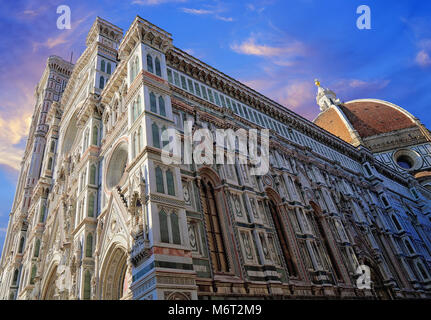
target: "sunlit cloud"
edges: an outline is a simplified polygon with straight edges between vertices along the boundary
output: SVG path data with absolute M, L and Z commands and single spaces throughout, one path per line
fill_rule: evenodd
M 189 48 L 185 49 L 183 49 L 183 51 L 191 55 L 194 55 L 195 53 L 195 51 L 193 49 Z
M 57 36 L 50 37 L 44 41 L 40 42 L 33 42 L 33 51 L 37 51 L 40 48 L 44 48 L 51 49 L 60 45 L 68 44 L 67 48 L 73 44 L 74 44 L 75 40 L 80 38 L 84 33 L 88 32 L 88 28 L 84 24 L 89 18 L 94 16 L 94 13 L 91 13 L 78 20 L 72 22 L 72 28 L 69 30 L 61 30 Z
M 348 85 L 352 88 L 371 89 L 377 90 L 382 89 L 388 86 L 390 82 L 390 80 L 381 80 L 367 81 L 356 79 L 352 79 L 347 81 Z
M 429 53 L 424 50 L 422 50 L 418 52 L 418 53 L 415 60 L 418 65 L 422 67 L 427 67 L 431 66 L 431 58 Z
M 304 116 L 311 118 L 311 114 L 318 109 L 313 107 L 315 107 L 315 98 L 316 90 L 312 81 L 299 80 L 283 81 L 272 80 L 265 78 L 260 79 L 248 80 L 242 82 L 253 89 L 264 94 L 271 99 L 290 109 L 298 112 Z
M 265 10 L 265 7 L 258 7 L 255 5 L 250 3 L 246 5 L 246 8 L 250 11 L 259 13 L 259 14 Z
M 22 13 L 26 18 L 31 17 L 37 17 L 44 13 L 45 13 L 48 8 L 48 6 L 40 6 L 36 8 L 31 8 L 25 9 Z
M 290 41 L 279 45 L 280 46 L 274 46 L 263 44 L 258 44 L 256 39 L 253 35 L 251 37 L 239 44 L 235 43 L 231 45 L 231 49 L 235 52 L 241 54 L 258 56 L 263 57 L 278 58 L 273 61 L 278 64 L 287 66 L 292 65 L 288 58 L 297 57 L 305 54 L 305 47 L 303 43 L 299 41 L 295 40 Z
M 225 17 L 218 15 L 216 15 L 215 18 L 219 20 L 227 22 L 231 22 L 235 20 L 231 17 Z
M 190 8 L 181 8 L 181 11 L 187 14 L 196 15 L 200 16 L 203 15 L 210 15 L 214 17 L 215 19 L 220 20 L 226 22 L 230 22 L 234 21 L 233 17 L 229 17 L 221 15 L 221 13 L 226 11 L 226 8 L 223 7 L 219 5 L 218 7 L 208 6 L 208 9 L 200 8 L 202 9 Z
M 147 6 L 154 6 L 169 3 L 180 3 L 187 2 L 187 0 L 135 0 L 131 2 L 133 3 L 132 4 Z
M 211 10 L 202 9 L 184 8 L 180 9 L 185 13 L 196 15 L 203 15 L 212 14 L 215 12 Z

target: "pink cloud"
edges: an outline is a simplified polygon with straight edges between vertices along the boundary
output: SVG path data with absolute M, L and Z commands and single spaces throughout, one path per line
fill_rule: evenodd
M 426 67 L 431 66 L 431 58 L 429 54 L 429 53 L 424 50 L 422 50 L 418 52 L 418 53 L 415 60 L 418 65 L 422 67 Z
M 235 44 L 231 45 L 231 49 L 236 52 L 241 54 L 252 55 L 267 57 L 276 57 L 294 55 L 300 55 L 305 53 L 304 46 L 301 42 L 297 41 L 293 41 L 285 44 L 281 46 L 272 46 L 257 44 L 255 37 L 251 37 L 240 44 Z
M 294 80 L 287 81 L 287 85 L 282 81 L 271 80 L 262 78 L 263 79 L 258 79 L 243 81 L 244 84 L 261 93 L 271 99 L 311 120 L 318 111 L 315 101 L 316 89 L 313 82 L 314 81 Z
M 168 3 L 172 3 L 185 2 L 188 0 L 136 0 L 132 1 L 132 4 L 147 6 L 154 6 L 163 4 Z

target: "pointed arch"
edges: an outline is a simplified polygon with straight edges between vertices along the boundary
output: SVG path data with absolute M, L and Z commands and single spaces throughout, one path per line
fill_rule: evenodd
M 113 243 L 110 247 L 103 261 L 99 280 L 100 290 L 99 294 L 101 299 L 106 300 L 118 300 L 125 296 L 126 291 L 128 288 L 128 284 L 126 279 L 127 263 L 127 250 L 123 246 L 118 243 Z
M 155 60 L 155 71 L 157 76 L 161 77 L 161 66 L 160 61 L 158 57 L 156 57 Z
M 90 300 L 91 298 L 91 278 L 92 276 L 90 271 L 86 269 L 84 279 L 83 297 L 84 300 Z
M 231 267 L 227 252 L 226 237 L 223 230 L 225 230 L 223 220 L 224 209 L 226 204 L 224 193 L 220 187 L 221 185 L 221 180 L 218 174 L 214 170 L 206 166 L 199 170 L 199 176 L 201 177 L 200 186 L 200 190 L 205 220 L 205 225 L 208 244 L 212 268 L 217 273 L 226 273 L 230 271 Z
M 45 283 L 42 287 L 42 292 L 41 299 L 44 300 L 54 300 L 56 292 L 56 283 L 55 283 L 57 279 L 57 267 L 58 265 L 59 264 L 55 263 L 50 266 L 49 271 L 47 274 L 47 279 Z
M 151 91 L 149 95 L 150 101 L 150 111 L 156 113 L 157 113 L 157 103 L 155 94 L 152 92 Z
M 160 95 L 158 99 L 159 105 L 159 114 L 163 116 L 166 116 L 165 103 L 164 98 L 161 96 Z
M 36 257 L 39 257 L 40 245 L 41 244 L 40 239 L 36 239 L 35 244 L 34 251 L 34 255 L 32 256 Z
M 147 63 L 147 71 L 148 71 L 152 73 L 154 72 L 153 65 L 153 60 L 151 55 L 149 54 L 148 53 L 146 57 Z
M 163 177 L 163 173 L 160 167 L 156 167 L 155 171 L 156 183 L 156 191 L 160 193 L 164 193 L 165 191 Z
M 278 193 L 273 189 L 268 186 L 265 190 L 269 198 L 268 202 L 267 202 L 272 219 L 275 229 L 281 248 L 284 259 L 290 276 L 298 277 L 298 269 L 292 254 L 292 250 L 287 232 L 287 227 L 283 220 L 283 214 L 279 204 L 281 204 L 282 200 Z
M 153 123 L 152 126 L 152 130 L 153 146 L 157 148 L 160 148 L 160 139 L 159 128 L 157 124 L 155 123 Z
M 21 253 L 19 254 L 23 253 L 24 245 L 25 241 L 25 237 L 23 235 L 20 239 L 18 251 L 18 253 Z
M 320 206 L 313 201 L 309 201 L 310 205 L 314 212 L 314 217 L 320 237 L 322 240 L 324 248 L 325 248 L 336 277 L 338 281 L 343 281 L 342 271 L 341 270 L 340 265 L 342 262 L 341 256 L 339 252 L 337 252 L 337 246 L 328 226 L 322 213 Z

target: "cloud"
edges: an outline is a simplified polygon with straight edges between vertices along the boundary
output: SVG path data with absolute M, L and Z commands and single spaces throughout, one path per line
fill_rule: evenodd
M 424 50 L 422 50 L 418 52 L 418 53 L 415 60 L 418 65 L 422 67 L 427 67 L 431 66 L 431 58 L 429 54 L 429 53 Z
M 244 84 L 261 93 L 284 106 L 301 114 L 310 118 L 315 104 L 315 98 L 316 90 L 312 81 L 300 80 L 292 80 L 288 81 L 280 80 L 273 80 L 265 78 L 259 79 L 242 81 Z
M 259 8 L 257 7 L 253 4 L 247 4 L 246 7 L 249 11 L 255 12 L 259 13 L 259 14 L 265 10 L 265 7 L 259 7 Z
M 195 53 L 195 51 L 193 49 L 189 48 L 185 49 L 182 50 L 190 55 L 194 55 Z
M 184 8 L 180 9 L 185 13 L 196 15 L 203 15 L 212 14 L 215 12 L 211 10 L 202 9 Z
M 132 4 L 147 6 L 154 6 L 169 3 L 180 3 L 188 1 L 186 0 L 135 0 L 131 2 L 133 3 Z
M 316 91 L 312 82 L 312 81 L 300 81 L 294 81 L 287 85 L 282 87 L 274 92 L 274 99 L 281 104 L 285 106 L 293 109 L 297 109 L 310 106 L 314 106 L 315 91 Z
M 431 39 L 427 38 L 426 38 L 419 40 L 417 43 L 418 51 L 415 57 L 415 63 L 419 66 L 423 68 L 427 68 L 427 67 L 431 66 Z
M 188 14 L 195 15 L 209 15 L 214 16 L 215 19 L 227 22 L 231 22 L 235 20 L 231 17 L 226 17 L 219 14 L 223 12 L 227 10 L 226 9 L 222 7 L 208 7 L 211 9 L 205 9 L 185 8 L 181 8 L 181 11 Z
M 54 37 L 50 37 L 44 41 L 40 42 L 33 42 L 33 52 L 37 51 L 38 49 L 43 48 L 51 49 L 60 45 L 68 43 L 70 45 L 66 46 L 69 47 L 73 44 L 76 39 L 81 38 L 82 35 L 88 31 L 84 23 L 91 17 L 95 14 L 91 13 L 78 20 L 72 22 L 72 28 L 68 30 L 59 30 L 60 34 Z
M 348 85 L 352 88 L 371 89 L 378 90 L 387 87 L 390 82 L 390 80 L 383 80 L 365 81 L 357 79 L 352 79 L 347 81 Z
M 270 57 L 277 57 L 296 56 L 301 55 L 305 53 L 305 48 L 301 41 L 294 40 L 288 43 L 285 43 L 279 46 L 272 46 L 260 44 L 257 44 L 254 36 L 251 36 L 246 40 L 239 44 L 232 44 L 231 47 L 232 50 L 240 54 L 253 55 L 257 56 Z
M 225 17 L 217 15 L 214 17 L 219 20 L 227 22 L 231 22 L 235 20 L 231 17 Z
M 15 170 L 19 170 L 20 164 L 24 150 L 22 144 L 27 136 L 30 126 L 31 121 L 33 100 L 31 91 L 20 85 L 18 87 L 22 89 L 21 93 L 21 97 L 15 100 L 3 100 L 0 109 L 0 164 L 6 165 Z
M 26 9 L 23 11 L 22 12 L 23 15 L 27 17 L 26 18 L 30 17 L 34 18 L 33 17 L 41 16 L 40 15 L 46 12 L 49 7 L 50 6 L 39 6 L 38 8 L 34 9 L 30 8 Z

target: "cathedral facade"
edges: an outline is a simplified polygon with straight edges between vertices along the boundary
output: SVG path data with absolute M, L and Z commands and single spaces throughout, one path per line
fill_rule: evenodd
M 35 91 L 36 103 L 0 263 L 0 299 L 251 299 L 329 299 L 394 299 L 431 297 L 431 192 L 411 168 L 420 168 L 413 161 L 409 170 L 398 170 L 407 160 L 401 157 L 398 168 L 382 161 L 386 148 L 376 151 L 348 127 L 339 135 L 323 125 L 340 119 L 311 122 L 186 53 L 173 45 L 171 34 L 137 16 L 127 32 L 98 17 L 87 35 L 85 50 L 74 65 L 56 56 L 49 57 L 45 71 Z M 167 140 L 162 138 L 167 129 L 175 129 L 177 139 L 185 141 L 198 130 L 207 129 L 212 135 L 219 129 L 269 130 L 269 171 L 262 175 L 251 174 L 254 165 L 237 161 L 231 164 L 185 162 L 168 164 L 161 158 Z M 318 84 L 318 102 L 323 112 L 331 108 L 336 114 L 339 103 L 334 94 Z M 429 131 L 422 126 L 423 138 L 414 143 L 423 147 L 425 163 L 431 153 Z M 186 123 L 192 123 L 191 134 L 186 127 Z

